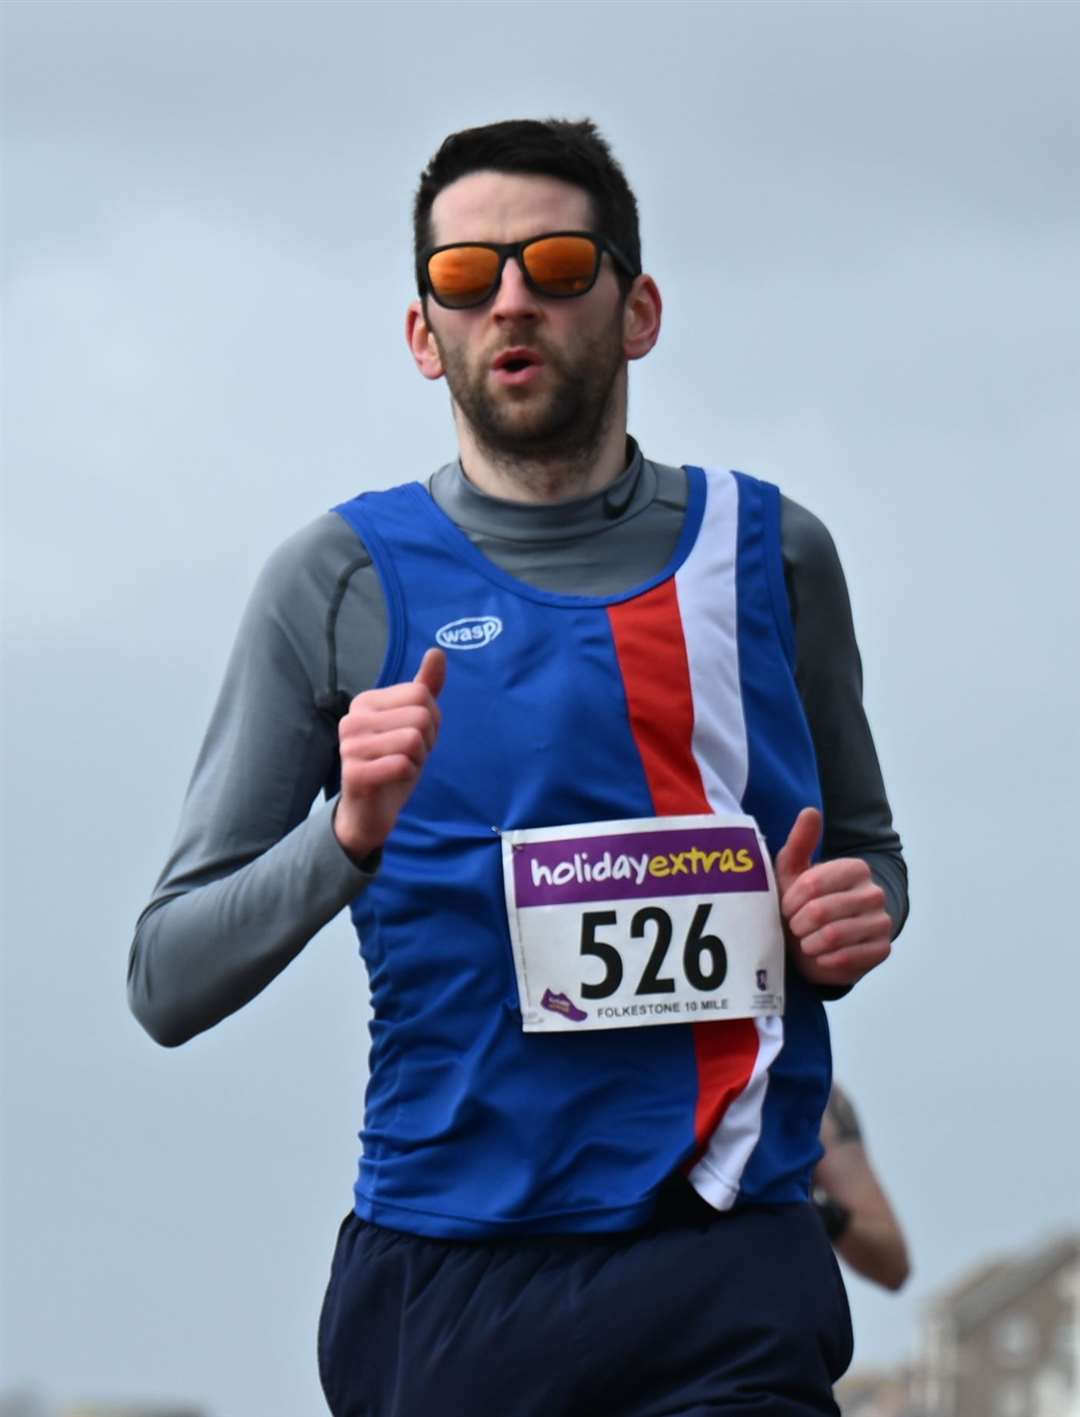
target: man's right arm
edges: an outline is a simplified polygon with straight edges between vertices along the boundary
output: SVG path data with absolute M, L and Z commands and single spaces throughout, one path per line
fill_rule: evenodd
M 374 685 L 386 646 L 386 615 L 375 573 L 361 543 L 340 517 L 326 515 L 285 543 L 266 565 L 249 602 L 186 797 L 173 850 L 135 932 L 128 969 L 129 1000 L 136 1017 L 158 1042 L 173 1047 L 215 1024 L 256 996 L 371 879 L 343 849 L 333 831 L 337 796 L 310 811 L 321 791 L 333 792 L 338 766 L 336 715 L 319 710 L 337 689 L 344 701 Z M 348 680 L 340 684 L 334 680 L 338 660 L 348 665 Z

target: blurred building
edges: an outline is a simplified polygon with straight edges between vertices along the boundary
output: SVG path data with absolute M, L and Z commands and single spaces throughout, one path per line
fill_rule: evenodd
M 61 1407 L 56 1413 L 56 1417 L 207 1417 L 203 1410 L 190 1407 L 184 1407 L 156 1405 L 122 1405 L 78 1404 Z
M 836 1395 L 844 1417 L 1080 1417 L 1080 1234 L 1060 1236 L 1021 1254 L 987 1260 L 961 1276 L 932 1300 L 925 1313 L 918 1355 L 913 1363 L 886 1370 L 854 1370 L 837 1386 Z
M 935 1417 L 1080 1417 L 1080 1236 L 1067 1234 L 1021 1255 L 986 1262 L 940 1293 L 926 1312 L 919 1363 L 921 1381 L 917 1393 L 925 1411 Z
M 207 1417 L 206 1412 L 201 1408 L 155 1403 L 115 1404 L 81 1403 L 58 1405 L 46 1401 L 40 1393 L 26 1391 L 17 1393 L 0 1394 L 0 1417 Z
M 919 1379 L 912 1365 L 905 1364 L 885 1369 L 867 1369 L 853 1371 L 836 1386 L 835 1395 L 844 1417 L 927 1417 L 923 1410 L 915 1405 Z

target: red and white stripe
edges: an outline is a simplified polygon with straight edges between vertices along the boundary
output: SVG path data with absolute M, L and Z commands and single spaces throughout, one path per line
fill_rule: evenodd
M 627 699 L 630 721 L 658 816 L 740 810 L 748 774 L 748 752 L 739 673 L 736 569 L 739 485 L 729 472 L 706 472 L 707 493 L 703 521 L 694 546 L 675 576 L 643 595 L 609 608 L 609 618 Z M 782 1019 L 772 1017 L 693 1024 L 698 1081 L 695 1121 L 696 1153 L 688 1174 L 697 1191 L 718 1210 L 734 1204 L 743 1171 L 760 1136 L 769 1069 L 783 1042 Z

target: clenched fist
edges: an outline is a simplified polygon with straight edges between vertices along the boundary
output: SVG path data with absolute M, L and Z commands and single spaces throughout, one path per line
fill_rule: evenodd
M 855 982 L 890 955 L 892 923 L 884 908 L 884 891 L 873 881 L 868 863 L 858 858 L 841 858 L 813 865 L 811 858 L 822 832 L 822 816 L 815 808 L 804 808 L 796 819 L 787 841 L 774 862 L 781 910 L 793 963 L 810 982 L 820 985 L 847 985 Z
M 442 650 L 428 649 L 413 681 L 362 693 L 353 699 L 339 726 L 341 770 L 341 793 L 334 817 L 334 830 L 340 844 L 355 861 L 361 862 L 383 845 L 413 789 L 439 733 L 440 711 L 436 701 L 446 679 L 446 658 Z

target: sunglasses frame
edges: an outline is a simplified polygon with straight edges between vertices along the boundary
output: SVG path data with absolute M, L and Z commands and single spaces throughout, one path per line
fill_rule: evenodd
M 565 300 L 579 298 L 591 290 L 599 277 L 604 251 L 608 253 L 616 266 L 632 279 L 641 274 L 610 239 L 595 232 L 579 230 L 561 230 L 541 233 L 516 242 L 502 243 L 479 241 L 462 241 L 431 247 L 423 255 L 423 294 L 429 294 L 442 309 L 459 310 L 476 308 L 490 300 L 499 289 L 506 261 L 512 257 L 517 261 L 525 283 L 532 293 L 543 299 Z M 557 237 L 575 237 L 588 239 L 596 248 L 596 258 L 592 276 L 587 286 L 580 290 L 563 294 L 544 291 L 535 283 L 522 258 L 525 248 L 538 242 Z M 448 304 L 438 297 L 430 277 L 429 266 L 431 259 L 445 251 L 464 248 L 478 248 L 496 252 L 499 262 L 492 285 L 482 297 L 463 304 Z

